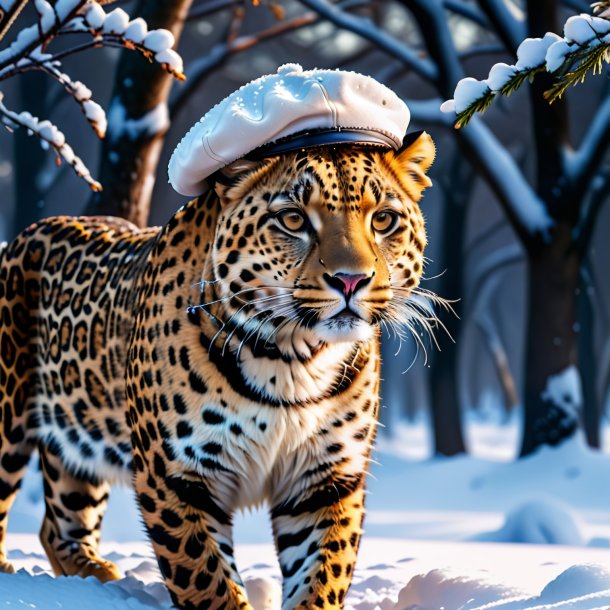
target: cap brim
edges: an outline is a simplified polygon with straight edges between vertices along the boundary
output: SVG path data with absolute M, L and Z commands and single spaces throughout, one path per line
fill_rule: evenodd
M 364 144 L 382 146 L 396 150 L 400 148 L 392 138 L 380 132 L 369 130 L 347 129 L 326 129 L 298 133 L 278 141 L 257 148 L 246 156 L 250 158 L 256 158 L 265 157 L 301 149 L 334 144 Z

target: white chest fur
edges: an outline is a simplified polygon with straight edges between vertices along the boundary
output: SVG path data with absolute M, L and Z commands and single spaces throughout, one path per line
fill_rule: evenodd
M 248 399 L 229 387 L 218 400 L 205 400 L 189 404 L 189 434 L 182 438 L 174 438 L 170 441 L 177 457 L 191 471 L 198 471 L 213 488 L 217 498 L 229 510 L 244 508 L 281 496 L 284 490 L 294 490 L 316 482 L 316 468 L 320 463 L 337 462 L 347 472 L 360 473 L 365 470 L 369 446 L 369 434 L 375 424 L 374 409 L 369 407 L 376 399 L 372 384 L 366 384 L 364 378 L 372 376 L 372 370 L 363 371 L 354 385 L 336 395 L 332 392 L 345 373 L 345 349 L 338 353 L 324 355 L 324 362 L 317 363 L 313 375 L 320 375 L 320 385 L 315 384 L 311 373 L 306 381 L 307 385 L 314 384 L 315 393 L 307 395 L 311 398 L 288 405 L 267 405 L 262 402 Z M 281 368 L 296 366 L 277 360 L 265 372 L 266 377 L 288 378 L 290 374 Z M 293 380 L 289 390 L 306 387 Z M 282 386 L 276 383 L 274 388 L 281 391 Z M 374 365 L 370 360 L 366 366 L 370 369 Z

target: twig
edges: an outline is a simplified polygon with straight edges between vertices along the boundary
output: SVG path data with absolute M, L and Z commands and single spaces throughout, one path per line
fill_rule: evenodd
M 235 0 L 209 0 L 191 9 L 186 19 L 187 22 L 196 21 L 204 18 L 221 11 L 231 6 L 235 5 Z
M 349 14 L 330 3 L 324 0 L 300 0 L 301 3 L 342 29 L 346 29 L 374 43 L 378 48 L 399 59 L 416 73 L 429 82 L 437 83 L 438 71 L 433 62 L 426 58 L 421 57 L 411 49 L 389 35 L 378 27 L 369 19 L 364 18 Z
M 471 21 L 484 28 L 489 28 L 490 24 L 486 16 L 476 7 L 470 4 L 467 4 L 459 0 L 444 0 L 443 5 L 444 3 L 445 8 L 455 14 L 470 20 Z
M 169 108 L 172 119 L 179 113 L 194 90 L 198 88 L 205 78 L 231 56 L 245 51 L 261 42 L 310 25 L 317 22 L 319 18 L 316 13 L 310 12 L 290 20 L 275 24 L 267 29 L 252 35 L 246 35 L 236 38 L 231 42 L 223 42 L 216 45 L 200 60 L 196 62 L 187 69 L 188 79 L 170 103 Z

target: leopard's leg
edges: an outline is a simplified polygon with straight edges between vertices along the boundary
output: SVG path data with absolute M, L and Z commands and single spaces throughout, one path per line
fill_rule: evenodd
M 333 480 L 329 479 L 318 486 L 283 500 L 272 508 L 273 529 L 283 578 L 283 610 L 302 608 L 342 608 L 351 581 L 359 543 L 364 512 L 364 473 Z
M 60 458 L 51 448 L 40 445 L 39 450 L 44 479 L 45 505 L 45 515 L 40 532 L 40 540 L 56 575 L 78 575 L 83 577 L 94 576 L 103 582 L 121 578 L 121 573 L 115 564 L 102 558 L 98 552 L 102 519 L 107 505 L 109 494 L 109 487 L 106 482 L 77 477 L 65 467 Z
M 22 432 L 11 422 L 11 416 L 5 415 L 10 411 L 11 407 L 4 404 L 2 408 L 2 435 L 0 441 L 0 566 L 0 572 L 9 573 L 14 573 L 14 566 L 7 560 L 6 547 L 6 535 L 9 512 L 21 484 L 31 454 L 35 446 L 34 443 L 26 440 L 16 441 L 17 438 L 21 438 Z
M 150 470 L 136 449 L 134 456 L 135 474 L 135 487 L 144 521 L 157 558 L 160 570 L 173 602 L 179 608 L 187 610 L 252 610 L 246 598 L 245 589 L 237 571 L 233 555 L 232 530 L 232 518 L 211 491 L 203 478 L 196 473 L 177 472 L 170 476 L 166 470 L 170 467 L 156 452 Z
M 13 573 L 15 568 L 6 560 L 6 533 L 9 511 L 13 503 L 25 472 L 28 461 L 35 446 L 35 420 L 33 413 L 35 387 L 28 333 L 30 322 L 28 308 L 31 304 L 23 300 L 19 291 L 23 289 L 22 283 L 16 279 L 17 274 L 8 274 L 7 268 L 2 266 L 2 258 L 0 255 L 0 572 Z

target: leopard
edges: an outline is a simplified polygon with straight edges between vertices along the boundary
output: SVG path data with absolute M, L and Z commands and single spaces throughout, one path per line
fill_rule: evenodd
M 283 608 L 341 608 L 350 585 L 363 529 L 367 473 L 378 422 L 381 326 L 408 322 L 422 275 L 427 237 L 420 202 L 435 153 L 432 137 L 423 132 L 405 140 L 400 150 L 352 143 L 316 146 L 258 158 L 242 158 L 213 174 L 208 191 L 184 204 L 163 227 L 139 228 L 119 218 L 58 216 L 35 222 L 0 251 L 0 572 L 14 572 L 6 551 L 8 514 L 31 456 L 37 451 L 44 484 L 45 511 L 39 537 L 55 575 L 93 576 L 104 582 L 122 577 L 116 565 L 99 554 L 100 531 L 112 484 L 132 485 L 145 529 L 173 604 L 187 610 L 252 610 L 235 562 L 232 526 L 235 512 L 261 504 L 268 508 L 282 579 Z

